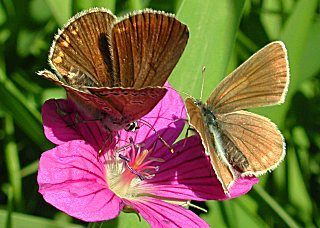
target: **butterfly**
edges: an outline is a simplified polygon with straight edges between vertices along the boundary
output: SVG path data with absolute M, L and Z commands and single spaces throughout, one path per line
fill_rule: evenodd
M 230 188 L 238 176 L 258 176 L 272 170 L 278 166 L 285 156 L 285 143 L 282 135 L 275 124 L 265 117 L 242 109 L 280 104 L 284 102 L 289 83 L 289 69 L 285 45 L 280 41 L 276 41 L 267 45 L 252 56 L 224 79 L 211 94 L 205 104 L 200 100 L 190 97 L 186 98 L 185 102 L 190 124 L 199 134 L 206 152 L 210 157 L 213 168 L 225 192 L 229 193 Z
M 80 111 L 89 115 L 94 118 L 101 119 L 104 126 L 109 130 L 114 131 L 122 129 L 139 119 L 153 109 L 166 93 L 167 89 L 163 86 L 182 54 L 188 41 L 189 34 L 187 26 L 178 21 L 173 15 L 149 9 L 138 11 L 118 19 L 108 9 L 98 8 L 93 8 L 77 14 L 68 21 L 55 37 L 49 53 L 49 63 L 55 73 L 45 70 L 38 73 L 56 84 L 65 88 L 68 98 L 72 100 Z

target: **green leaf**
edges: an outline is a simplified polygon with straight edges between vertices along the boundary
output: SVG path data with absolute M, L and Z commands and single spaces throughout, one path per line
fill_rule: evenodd
M 14 120 L 30 139 L 34 141 L 40 148 L 45 149 L 49 148 L 49 144 L 45 138 L 43 134 L 41 123 L 41 116 L 39 112 L 36 108 L 29 104 L 25 97 L 6 76 L 0 67 L 0 96 L 2 100 L 1 104 L 7 113 L 11 114 Z
M 5 225 L 1 226 L 4 227 L 11 228 L 12 226 L 12 221 L 13 207 L 14 195 L 12 187 L 13 186 L 7 185 L 2 186 L 2 187 L 7 194 L 8 198 L 8 202 L 6 214 L 4 214 L 3 218 L 0 222 L 1 225 L 1 221 L 5 221 Z
M 25 167 L 21 169 L 20 173 L 21 177 L 25 177 L 33 174 L 37 172 L 39 163 L 39 160 L 35 161 L 29 164 Z
M 211 201 L 206 203 L 209 209 L 209 214 L 203 214 L 201 217 L 207 221 L 212 227 L 267 227 L 266 223 L 258 216 L 257 217 L 257 212 L 258 206 L 254 199 L 247 195 L 234 199 L 227 201 L 219 202 Z
M 145 8 L 145 7 L 142 0 L 128 0 L 129 9 L 133 11 L 134 10 L 139 10 Z
M 312 214 L 313 203 L 311 199 L 306 185 L 305 184 L 304 179 L 303 170 L 299 168 L 299 163 L 297 154 L 295 150 L 291 147 L 289 147 L 287 156 L 288 166 L 288 197 L 291 204 L 295 207 L 296 217 L 298 217 L 307 224 L 312 223 L 310 215 Z
M 70 0 L 45 0 L 53 16 L 59 25 L 60 26 L 64 25 L 68 20 L 71 16 L 72 12 L 72 1 Z
M 300 67 L 300 71 L 299 75 L 301 75 L 299 79 L 302 81 L 316 75 L 320 70 L 320 60 L 319 62 L 320 56 L 320 19 L 318 18 L 311 26 L 308 35 L 306 46 L 303 51 L 303 52 L 300 65 L 304 67 Z
M 84 227 L 79 225 L 68 223 L 64 223 L 57 221 L 42 218 L 25 214 L 19 213 L 12 213 L 12 227 L 34 228 L 38 227 L 55 228 L 81 228 Z M 4 210 L 0 209 L 0 227 L 5 227 L 5 220 L 7 212 Z
M 141 221 L 139 221 L 139 217 L 134 213 L 127 213 L 121 212 L 119 216 L 115 219 L 108 221 L 103 222 L 101 228 L 116 227 L 116 226 L 121 228 L 122 227 L 134 227 L 145 228 L 150 227 L 148 223 L 142 218 L 141 217 Z
M 292 12 L 287 20 L 285 25 L 280 36 L 280 38 L 285 44 L 288 51 L 288 54 L 291 78 L 287 96 L 286 101 L 283 105 L 279 106 L 265 107 L 262 109 L 258 109 L 258 113 L 262 114 L 270 118 L 274 122 L 281 128 L 283 128 L 285 122 L 284 119 L 288 110 L 290 106 L 292 97 L 299 87 L 299 86 L 305 78 L 305 75 L 300 74 L 302 65 L 301 64 L 302 59 L 308 38 L 309 31 L 317 8 L 318 0 L 299 0 L 295 5 Z M 320 45 L 319 41 L 317 45 Z
M 77 11 L 88 9 L 94 7 L 104 7 L 111 10 L 113 12 L 115 11 L 116 1 L 117 0 L 73 0 L 73 2 L 76 7 Z
M 270 40 L 274 40 L 278 38 L 281 30 L 282 22 L 282 18 L 281 11 L 282 7 L 282 2 L 278 0 L 270 0 L 266 1 L 262 1 L 262 11 L 260 15 L 261 19 L 261 22 L 264 26 L 266 33 L 267 33 Z
M 273 209 L 276 214 L 290 227 L 299 227 L 298 225 L 292 217 L 271 197 L 261 186 L 257 185 L 252 189 L 263 199 L 263 201 L 272 209 Z
M 41 100 L 43 104 L 46 100 L 51 99 L 66 99 L 66 93 L 64 89 L 62 88 L 58 88 L 54 87 L 56 88 L 52 88 L 44 90 L 42 94 L 41 99 Z
M 202 81 L 201 72 L 204 65 L 206 67 L 205 80 L 204 97 L 207 97 L 222 78 L 226 76 L 227 67 L 230 60 L 236 36 L 244 5 L 245 0 L 204 0 L 200 1 L 192 0 L 183 0 L 177 14 L 177 16 L 180 20 L 188 25 L 190 33 L 190 38 L 185 51 L 169 80 L 177 89 L 186 92 L 196 97 L 200 97 L 200 90 Z

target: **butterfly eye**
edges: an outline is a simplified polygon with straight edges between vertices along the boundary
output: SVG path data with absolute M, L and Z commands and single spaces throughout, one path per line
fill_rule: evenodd
M 135 121 L 126 125 L 125 130 L 129 132 L 129 131 L 134 132 L 140 128 L 137 122 L 138 121 Z

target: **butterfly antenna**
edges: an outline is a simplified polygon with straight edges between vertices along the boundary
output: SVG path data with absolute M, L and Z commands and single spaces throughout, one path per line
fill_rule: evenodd
M 171 153 L 174 153 L 174 149 L 161 137 L 154 127 L 144 120 L 140 119 L 139 121 L 140 121 L 150 128 L 151 129 L 152 129 L 162 143 L 169 149 Z
M 201 87 L 200 100 L 202 100 L 204 85 L 204 75 L 206 68 L 204 65 L 202 68 L 202 83 Z
M 181 93 L 187 96 L 188 97 L 193 97 L 191 95 L 185 92 L 181 91 L 179 91 L 173 88 L 174 87 L 163 86 L 164 88 L 171 89 L 179 93 Z

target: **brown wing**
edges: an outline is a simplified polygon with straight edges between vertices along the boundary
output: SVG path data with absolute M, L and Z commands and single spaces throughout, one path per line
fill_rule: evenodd
M 163 86 L 179 59 L 186 45 L 189 35 L 187 26 L 180 22 L 171 15 L 159 11 L 147 10 L 143 11 L 124 19 L 115 25 L 112 32 L 112 44 L 114 60 L 114 73 L 119 81 L 117 86 L 126 87 L 140 88 L 148 86 Z
M 206 126 L 202 117 L 201 111 L 197 105 L 195 105 L 193 98 L 186 98 L 185 103 L 186 107 L 189 118 L 189 122 L 192 127 L 194 127 L 201 137 L 202 143 L 207 153 L 209 153 L 212 166 L 218 179 L 222 185 L 224 191 L 228 193 L 229 190 L 233 183 L 235 179 L 235 174 L 231 166 L 228 166 L 222 163 L 217 154 L 214 147 L 214 142 L 212 136 L 208 130 L 207 126 Z
M 96 98 L 100 102 L 96 106 L 99 110 L 107 114 L 104 119 L 105 124 L 112 130 L 116 130 L 121 129 L 128 124 L 139 119 L 148 113 L 154 108 L 167 92 L 167 88 L 153 87 L 148 87 L 140 89 L 113 87 L 115 88 L 87 88 Z M 121 114 L 121 118 L 115 118 L 114 112 Z
M 275 124 L 268 119 L 259 115 L 249 112 L 241 110 L 225 114 L 220 114 L 216 116 L 218 123 L 225 138 L 223 138 L 227 154 L 229 155 L 228 159 L 230 163 L 241 171 L 245 175 L 251 175 L 249 174 L 259 175 L 264 173 L 277 167 L 284 158 L 285 154 L 285 143 L 283 137 Z
M 282 42 L 278 41 L 269 44 L 256 53 L 222 81 L 210 96 L 207 102 L 208 107 L 216 113 L 227 113 L 233 111 L 255 107 L 272 105 L 284 102 L 289 82 L 289 70 L 286 50 L 284 45 Z
M 59 86 L 64 86 L 64 83 L 61 81 L 59 79 L 56 75 L 51 72 L 47 70 L 45 70 L 37 72 L 37 74 L 45 78 Z
M 51 47 L 49 58 L 49 62 L 59 75 L 64 82 L 70 85 L 82 83 L 87 86 L 110 86 L 113 84 L 112 71 L 111 54 L 109 48 L 109 44 L 108 37 L 110 37 L 112 27 L 116 19 L 109 10 L 94 8 L 93 9 L 81 12 L 71 18 L 61 31 L 58 32 Z M 77 78 L 82 78 L 80 83 Z

